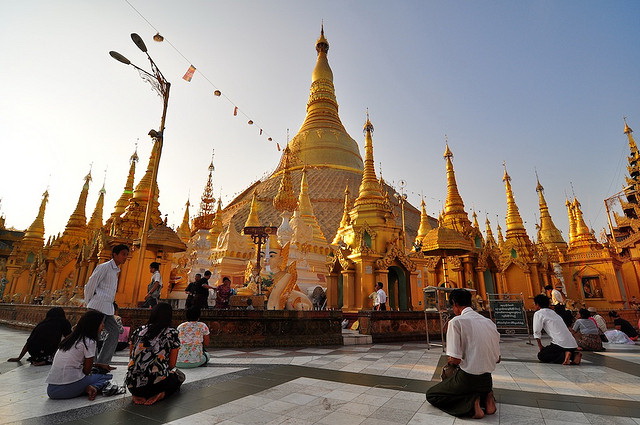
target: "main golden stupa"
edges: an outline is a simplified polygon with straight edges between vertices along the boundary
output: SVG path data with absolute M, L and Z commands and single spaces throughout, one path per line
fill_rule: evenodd
M 317 59 L 313 72 L 309 98 L 307 103 L 305 119 L 298 132 L 289 142 L 276 169 L 269 177 L 250 186 L 233 200 L 223 211 L 222 220 L 226 224 L 232 221 L 239 232 L 248 217 L 252 195 L 256 191 L 260 220 L 263 225 L 278 225 L 281 220 L 279 213 L 271 204 L 278 191 L 282 174 L 286 171 L 290 173 L 294 187 L 300 187 L 302 171 L 306 170 L 310 198 L 319 226 L 329 243 L 336 233 L 343 213 L 345 187 L 352 194 L 357 195 L 362 176 L 364 164 L 358 145 L 345 129 L 340 119 L 333 79 L 333 74 L 328 61 L 329 44 L 322 31 L 316 43 Z M 408 203 L 404 203 L 406 231 L 412 238 L 416 235 L 421 213 Z M 384 184 L 397 219 L 400 224 L 400 208 L 395 197 L 396 189 Z

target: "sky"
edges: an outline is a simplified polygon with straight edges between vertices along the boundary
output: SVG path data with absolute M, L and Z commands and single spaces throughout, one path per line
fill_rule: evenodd
M 173 227 L 181 222 L 188 198 L 196 215 L 214 149 L 214 190 L 225 205 L 250 184 L 272 172 L 281 156 L 276 147 L 295 135 L 303 121 L 316 54 L 314 47 L 322 21 L 330 45 L 329 56 L 343 125 L 364 151 L 363 127 L 367 107 L 374 127 L 374 152 L 377 170 L 393 186 L 404 180 L 409 201 L 418 206 L 423 195 L 430 215 L 438 216 L 446 197 L 445 135 L 453 152 L 458 186 L 468 212 L 477 211 L 482 228 L 485 216 L 505 228 L 506 200 L 502 179 L 504 161 L 510 174 L 517 204 L 530 236 L 534 237 L 538 210 L 535 171 L 543 184 L 553 220 L 567 238 L 566 197 L 578 196 L 587 222 L 598 234 L 607 224 L 603 201 L 623 188 L 628 151 L 623 120 L 640 129 L 640 58 L 635 47 L 640 36 L 640 3 L 633 1 L 320 1 L 167 1 L 163 0 L 35 1 L 0 2 L 0 210 L 9 226 L 25 230 L 35 218 L 45 188 L 50 194 L 45 219 L 46 235 L 61 233 L 75 206 L 86 175 L 91 167 L 93 179 L 87 203 L 87 219 L 91 215 L 103 182 L 107 191 L 104 213 L 106 219 L 122 192 L 129 166 L 128 161 L 136 146 L 140 157 L 136 182 L 142 177 L 152 145 L 147 131 L 158 128 L 163 102 L 132 68 L 113 60 L 107 53 L 114 49 L 147 70 L 149 62 L 130 40 L 130 33 L 139 33 L 165 77 L 172 83 L 163 150 L 159 171 L 160 209 Z M 198 69 L 191 83 L 181 79 L 191 63 Z M 166 38 L 161 44 L 151 40 L 157 30 Z M 217 88 L 224 96 L 212 95 Z

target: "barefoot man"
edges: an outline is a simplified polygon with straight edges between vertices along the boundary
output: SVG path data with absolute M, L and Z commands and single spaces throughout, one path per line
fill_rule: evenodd
M 534 297 L 534 301 L 536 310 L 533 317 L 533 335 L 537 342 L 539 350 L 537 357 L 542 363 L 554 363 L 566 365 L 572 364 L 579 365 L 583 354 L 576 350 L 578 346 L 574 338 L 561 316 L 549 308 L 550 300 L 546 295 L 541 294 Z M 542 333 L 543 329 L 551 339 L 551 343 L 547 346 L 543 346 L 541 341 Z
M 458 368 L 453 375 L 432 387 L 426 392 L 426 398 L 429 403 L 454 416 L 471 416 L 475 419 L 480 419 L 486 414 L 490 415 L 496 413 L 496 405 L 492 390 L 492 379 L 491 372 L 495 371 L 495 366 L 500 360 L 500 350 L 499 346 L 500 336 L 493 322 L 471 309 L 472 301 L 471 292 L 464 289 L 455 289 L 451 293 L 449 298 L 455 317 L 449 321 L 447 333 L 447 347 L 448 364 Z
M 119 334 L 119 328 L 114 316 L 114 302 L 118 284 L 118 278 L 120 270 L 120 266 L 125 263 L 129 254 L 129 249 L 127 245 L 117 245 L 112 248 L 112 259 L 109 261 L 96 266 L 84 289 L 84 298 L 87 308 L 95 310 L 105 314 L 104 327 L 108 334 L 97 357 L 95 366 L 106 372 L 116 368 L 109 365 L 117 346 Z

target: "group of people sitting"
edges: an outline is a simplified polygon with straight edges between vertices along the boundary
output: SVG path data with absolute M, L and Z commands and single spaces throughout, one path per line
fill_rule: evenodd
M 200 309 L 193 307 L 186 311 L 186 321 L 176 328 L 172 327 L 173 314 L 172 307 L 166 303 L 158 303 L 152 308 L 147 324 L 135 330 L 131 335 L 129 345 L 129 361 L 125 380 L 126 389 L 132 394 L 134 403 L 150 405 L 178 391 L 186 376 L 178 368 L 191 368 L 207 365 L 209 357 L 204 347 L 209 343 L 209 330 L 205 323 L 199 322 Z M 18 362 L 28 352 L 30 356 L 28 360 L 35 366 L 52 365 L 46 380 L 48 396 L 52 399 L 64 399 L 73 398 L 86 394 L 91 401 L 100 393 L 107 395 L 124 394 L 125 387 L 112 383 L 113 375 L 108 372 L 115 367 L 97 368 L 95 363 L 98 342 L 104 329 L 105 313 L 90 309 L 81 316 L 76 325 L 72 328 L 62 308 L 56 307 L 48 311 L 45 319 L 34 328 L 19 356 L 8 360 Z
M 603 342 L 620 343 L 632 343 L 638 339 L 638 332 L 628 321 L 622 318 L 614 311 L 609 311 L 609 316 L 613 321 L 614 329 L 609 331 L 605 320 L 594 307 L 583 308 L 578 311 L 578 317 L 574 318 L 573 313 L 562 304 L 557 304 L 550 308 L 550 299 L 544 293 L 533 298 L 536 309 L 533 320 L 533 334 L 538 343 L 539 350 L 538 359 L 543 362 L 566 364 L 580 364 L 583 351 L 604 351 Z M 543 348 L 541 342 L 541 335 L 543 329 L 551 339 L 551 344 Z

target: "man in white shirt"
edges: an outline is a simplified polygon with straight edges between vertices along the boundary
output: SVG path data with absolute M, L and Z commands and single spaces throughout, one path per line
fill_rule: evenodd
M 150 271 L 152 274 L 151 282 L 148 285 L 147 289 L 147 293 L 145 297 L 145 301 L 143 307 L 153 308 L 154 306 L 158 304 L 162 287 L 162 281 L 161 276 L 159 271 L 160 263 L 156 262 L 152 262 L 150 265 Z
M 118 278 L 120 270 L 120 266 L 126 262 L 129 252 L 128 245 L 117 245 L 112 248 L 112 259 L 97 266 L 90 277 L 84 289 L 84 298 L 87 308 L 95 310 L 105 314 L 104 327 L 108 334 L 97 357 L 95 365 L 106 372 L 116 368 L 109 365 L 114 353 L 118 342 L 119 328 L 114 316 L 114 306 L 115 296 L 118 285 Z
M 560 305 L 564 305 L 565 303 L 565 298 L 562 291 L 563 288 L 562 285 L 556 285 L 555 290 L 554 288 L 551 292 L 551 303 L 553 306 Z
M 376 297 L 374 301 L 374 310 L 385 311 L 387 310 L 386 305 L 387 300 L 387 296 L 385 292 L 382 288 L 383 288 L 383 283 L 381 282 L 377 282 L 376 289 Z
M 448 364 L 458 368 L 453 375 L 432 387 L 426 392 L 426 398 L 429 403 L 454 416 L 471 416 L 476 419 L 480 419 L 486 414 L 492 415 L 497 411 L 492 389 L 492 379 L 491 372 L 495 371 L 495 366 L 500 360 L 500 336 L 494 323 L 489 319 L 476 312 L 471 307 L 471 292 L 464 289 L 456 289 L 451 292 L 449 301 L 456 316 L 448 322 L 446 353 L 448 357 Z
M 549 298 L 545 295 L 540 294 L 534 297 L 534 301 L 536 309 L 533 318 L 533 335 L 537 342 L 539 350 L 537 357 L 542 363 L 554 363 L 566 365 L 572 364 L 576 365 L 580 364 L 582 356 L 581 352 L 576 351 L 577 343 L 561 316 L 549 308 Z M 547 346 L 543 346 L 541 341 L 542 333 L 543 329 L 551 339 L 551 343 Z

